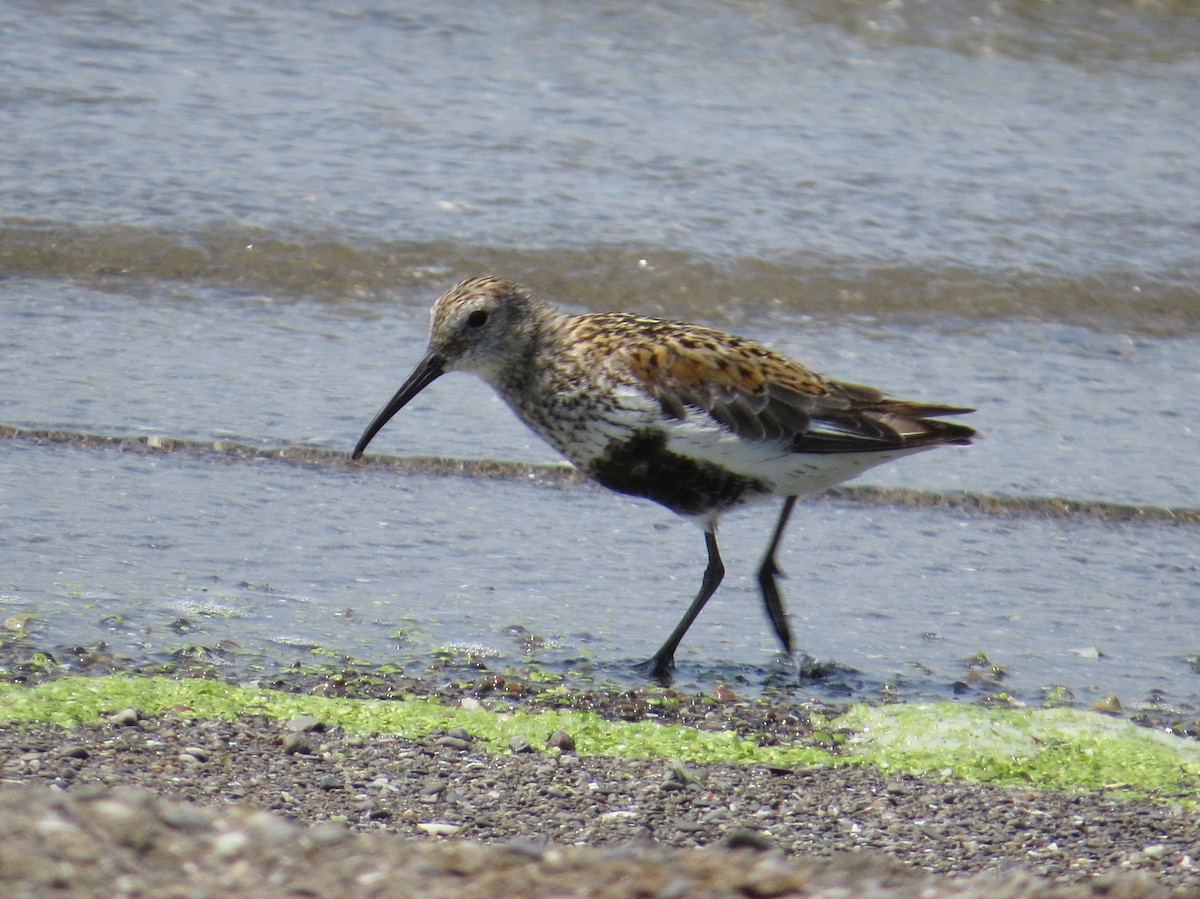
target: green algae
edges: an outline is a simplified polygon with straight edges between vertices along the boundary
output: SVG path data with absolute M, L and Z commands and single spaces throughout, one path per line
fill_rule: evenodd
M 492 711 L 484 708 L 449 706 L 424 696 L 393 700 L 328 698 L 229 685 L 214 681 L 116 675 L 96 678 L 67 677 L 30 688 L 0 683 L 0 722 L 46 722 L 68 727 L 93 721 L 130 706 L 147 715 L 170 713 L 193 717 L 233 719 L 242 715 L 260 715 L 285 720 L 307 714 L 356 734 L 384 733 L 417 738 L 461 726 L 492 751 L 506 751 L 512 737 L 523 737 L 537 748 L 557 729 L 572 735 L 578 755 L 666 758 L 691 763 L 729 763 L 795 767 L 842 764 L 873 765 L 883 772 L 1042 788 L 1101 790 L 1120 795 L 1147 796 L 1200 808 L 1200 744 L 1099 714 L 1067 709 L 988 709 L 950 703 L 856 706 L 817 729 L 847 735 L 837 754 L 810 745 L 762 746 L 735 733 L 644 721 L 612 721 L 585 711 Z
M 1101 790 L 1131 794 L 1169 796 L 1194 804 L 1200 802 L 1200 743 L 1096 713 L 1065 708 L 996 710 L 948 703 L 875 707 L 855 706 L 836 722 L 853 733 L 845 748 L 854 757 L 868 759 L 883 771 L 935 775 L 961 780 L 1049 788 Z
M 262 715 L 283 720 L 310 714 L 330 725 L 358 734 L 386 733 L 415 738 L 461 726 L 490 749 L 505 749 L 513 736 L 523 736 L 534 746 L 544 745 L 547 737 L 559 728 L 573 736 L 578 755 L 675 758 L 698 763 L 749 762 L 797 765 L 829 763 L 833 758 L 824 751 L 803 746 L 762 748 L 727 731 L 703 731 L 688 727 L 642 722 L 612 722 L 590 712 L 552 710 L 535 713 L 517 711 L 496 713 L 482 708 L 451 707 L 424 697 L 407 697 L 404 701 L 329 698 L 234 686 L 208 680 L 181 680 L 116 675 L 96 678 L 67 677 L 28 688 L 0 683 L 0 722 L 41 721 L 67 727 L 93 721 L 130 706 L 148 715 L 174 713 L 199 718 L 233 719 L 241 715 Z

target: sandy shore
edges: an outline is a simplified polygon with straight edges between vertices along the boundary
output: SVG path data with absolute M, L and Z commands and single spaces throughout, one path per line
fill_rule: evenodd
M 578 757 L 568 751 L 487 752 L 462 731 L 413 740 L 325 731 L 316 719 L 285 722 L 249 716 L 230 722 L 167 715 L 145 719 L 131 712 L 69 730 L 47 725 L 6 725 L 0 728 L 0 868 L 13 895 L 115 896 L 540 896 L 1191 896 L 1200 889 L 1200 815 L 1168 804 L 1081 794 L 948 783 L 913 777 L 887 777 L 868 767 L 777 769 L 728 765 L 683 766 L 669 761 Z

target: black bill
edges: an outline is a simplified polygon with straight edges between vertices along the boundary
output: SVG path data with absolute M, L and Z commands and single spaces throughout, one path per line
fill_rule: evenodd
M 380 410 L 361 436 L 352 453 L 351 459 L 359 459 L 368 445 L 374 437 L 396 413 L 425 388 L 445 372 L 442 356 L 430 351 L 418 364 L 413 372 L 386 405 Z

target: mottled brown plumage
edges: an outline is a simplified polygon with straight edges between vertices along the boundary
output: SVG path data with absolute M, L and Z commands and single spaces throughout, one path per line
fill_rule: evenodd
M 473 371 L 490 383 L 523 421 L 581 469 L 612 490 L 653 499 L 704 527 L 709 559 L 702 587 L 680 624 L 648 664 L 653 675 L 666 677 L 679 641 L 724 576 L 715 535 L 719 516 L 736 505 L 775 494 L 786 500 L 759 572 L 765 606 L 784 648 L 791 653 L 791 636 L 775 580 L 779 573 L 774 557 L 796 497 L 828 488 L 891 459 L 939 446 L 970 444 L 974 429 L 935 418 L 973 410 L 892 399 L 873 388 L 831 380 L 749 339 L 700 326 L 617 313 L 569 315 L 537 299 L 512 282 L 484 276 L 459 283 L 434 304 L 429 349 L 410 377 L 366 429 L 353 454 L 356 459 L 383 425 L 426 386 L 446 371 Z

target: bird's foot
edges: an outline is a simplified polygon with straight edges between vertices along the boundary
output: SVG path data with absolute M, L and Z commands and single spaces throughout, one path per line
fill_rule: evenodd
M 801 653 L 801 657 L 797 665 L 799 676 L 807 680 L 820 681 L 826 680 L 838 672 L 844 673 L 849 670 L 842 664 L 832 659 L 822 661 L 806 653 Z
M 779 664 L 790 672 L 794 672 L 800 680 L 821 680 L 828 676 L 836 667 L 836 663 L 821 662 L 806 652 L 800 651 L 799 653 L 785 652 L 779 654 Z
M 645 676 L 656 681 L 663 686 L 669 686 L 673 680 L 672 672 L 674 668 L 673 656 L 664 657 L 657 654 L 649 659 L 634 665 L 634 669 Z

